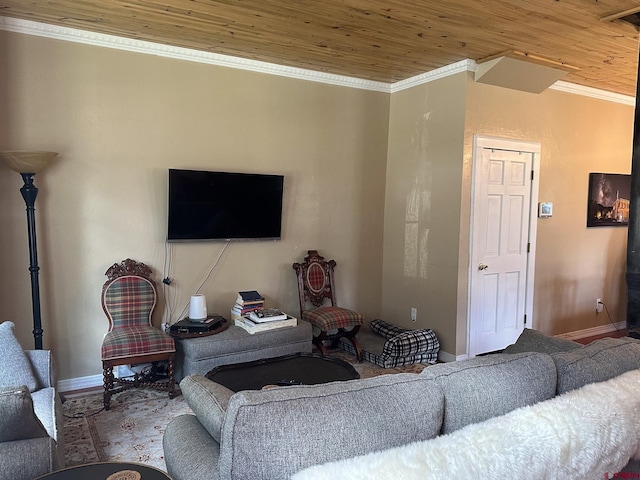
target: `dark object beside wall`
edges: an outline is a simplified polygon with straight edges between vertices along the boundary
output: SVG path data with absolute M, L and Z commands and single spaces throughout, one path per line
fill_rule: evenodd
M 230 365 L 218 366 L 206 374 L 207 378 L 226 387 L 235 392 L 242 390 L 258 390 L 268 385 L 286 386 L 291 385 L 309 385 L 356 379 L 360 377 L 354 368 L 349 364 L 341 360 L 317 354 L 307 353 L 298 353 L 296 354 Z

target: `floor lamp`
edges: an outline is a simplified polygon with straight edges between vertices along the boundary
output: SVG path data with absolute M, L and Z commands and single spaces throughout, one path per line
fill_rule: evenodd
M 14 171 L 21 174 L 24 184 L 20 190 L 26 206 L 30 263 L 30 268 L 33 320 L 33 333 L 35 344 L 35 349 L 42 349 L 42 331 L 39 285 L 39 269 L 37 255 L 37 248 L 35 214 L 35 202 L 38 191 L 37 187 L 33 184 L 35 174 L 45 168 L 59 153 L 43 151 L 0 151 L 0 158 Z

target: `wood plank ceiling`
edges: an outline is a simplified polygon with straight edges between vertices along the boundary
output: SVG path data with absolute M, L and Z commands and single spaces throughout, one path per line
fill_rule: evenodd
M 245 58 L 387 83 L 392 83 L 466 59 L 479 60 L 506 51 L 513 50 L 575 68 L 563 79 L 569 82 L 627 95 L 634 96 L 638 58 L 638 33 L 636 27 L 622 20 L 602 21 L 603 17 L 640 7 L 639 0 L 165 0 L 0 0 L 0 15 Z

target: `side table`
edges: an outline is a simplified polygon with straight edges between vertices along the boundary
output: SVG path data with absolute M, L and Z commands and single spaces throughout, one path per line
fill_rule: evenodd
M 95 480 L 171 480 L 171 477 L 165 472 L 154 467 L 137 463 L 99 462 L 66 468 L 37 478 L 36 480 L 84 480 L 88 479 Z

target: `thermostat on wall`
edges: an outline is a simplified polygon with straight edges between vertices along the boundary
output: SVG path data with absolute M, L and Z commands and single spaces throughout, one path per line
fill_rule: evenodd
M 540 202 L 539 205 L 538 217 L 543 218 L 548 217 L 552 217 L 553 209 L 553 203 L 551 202 Z

